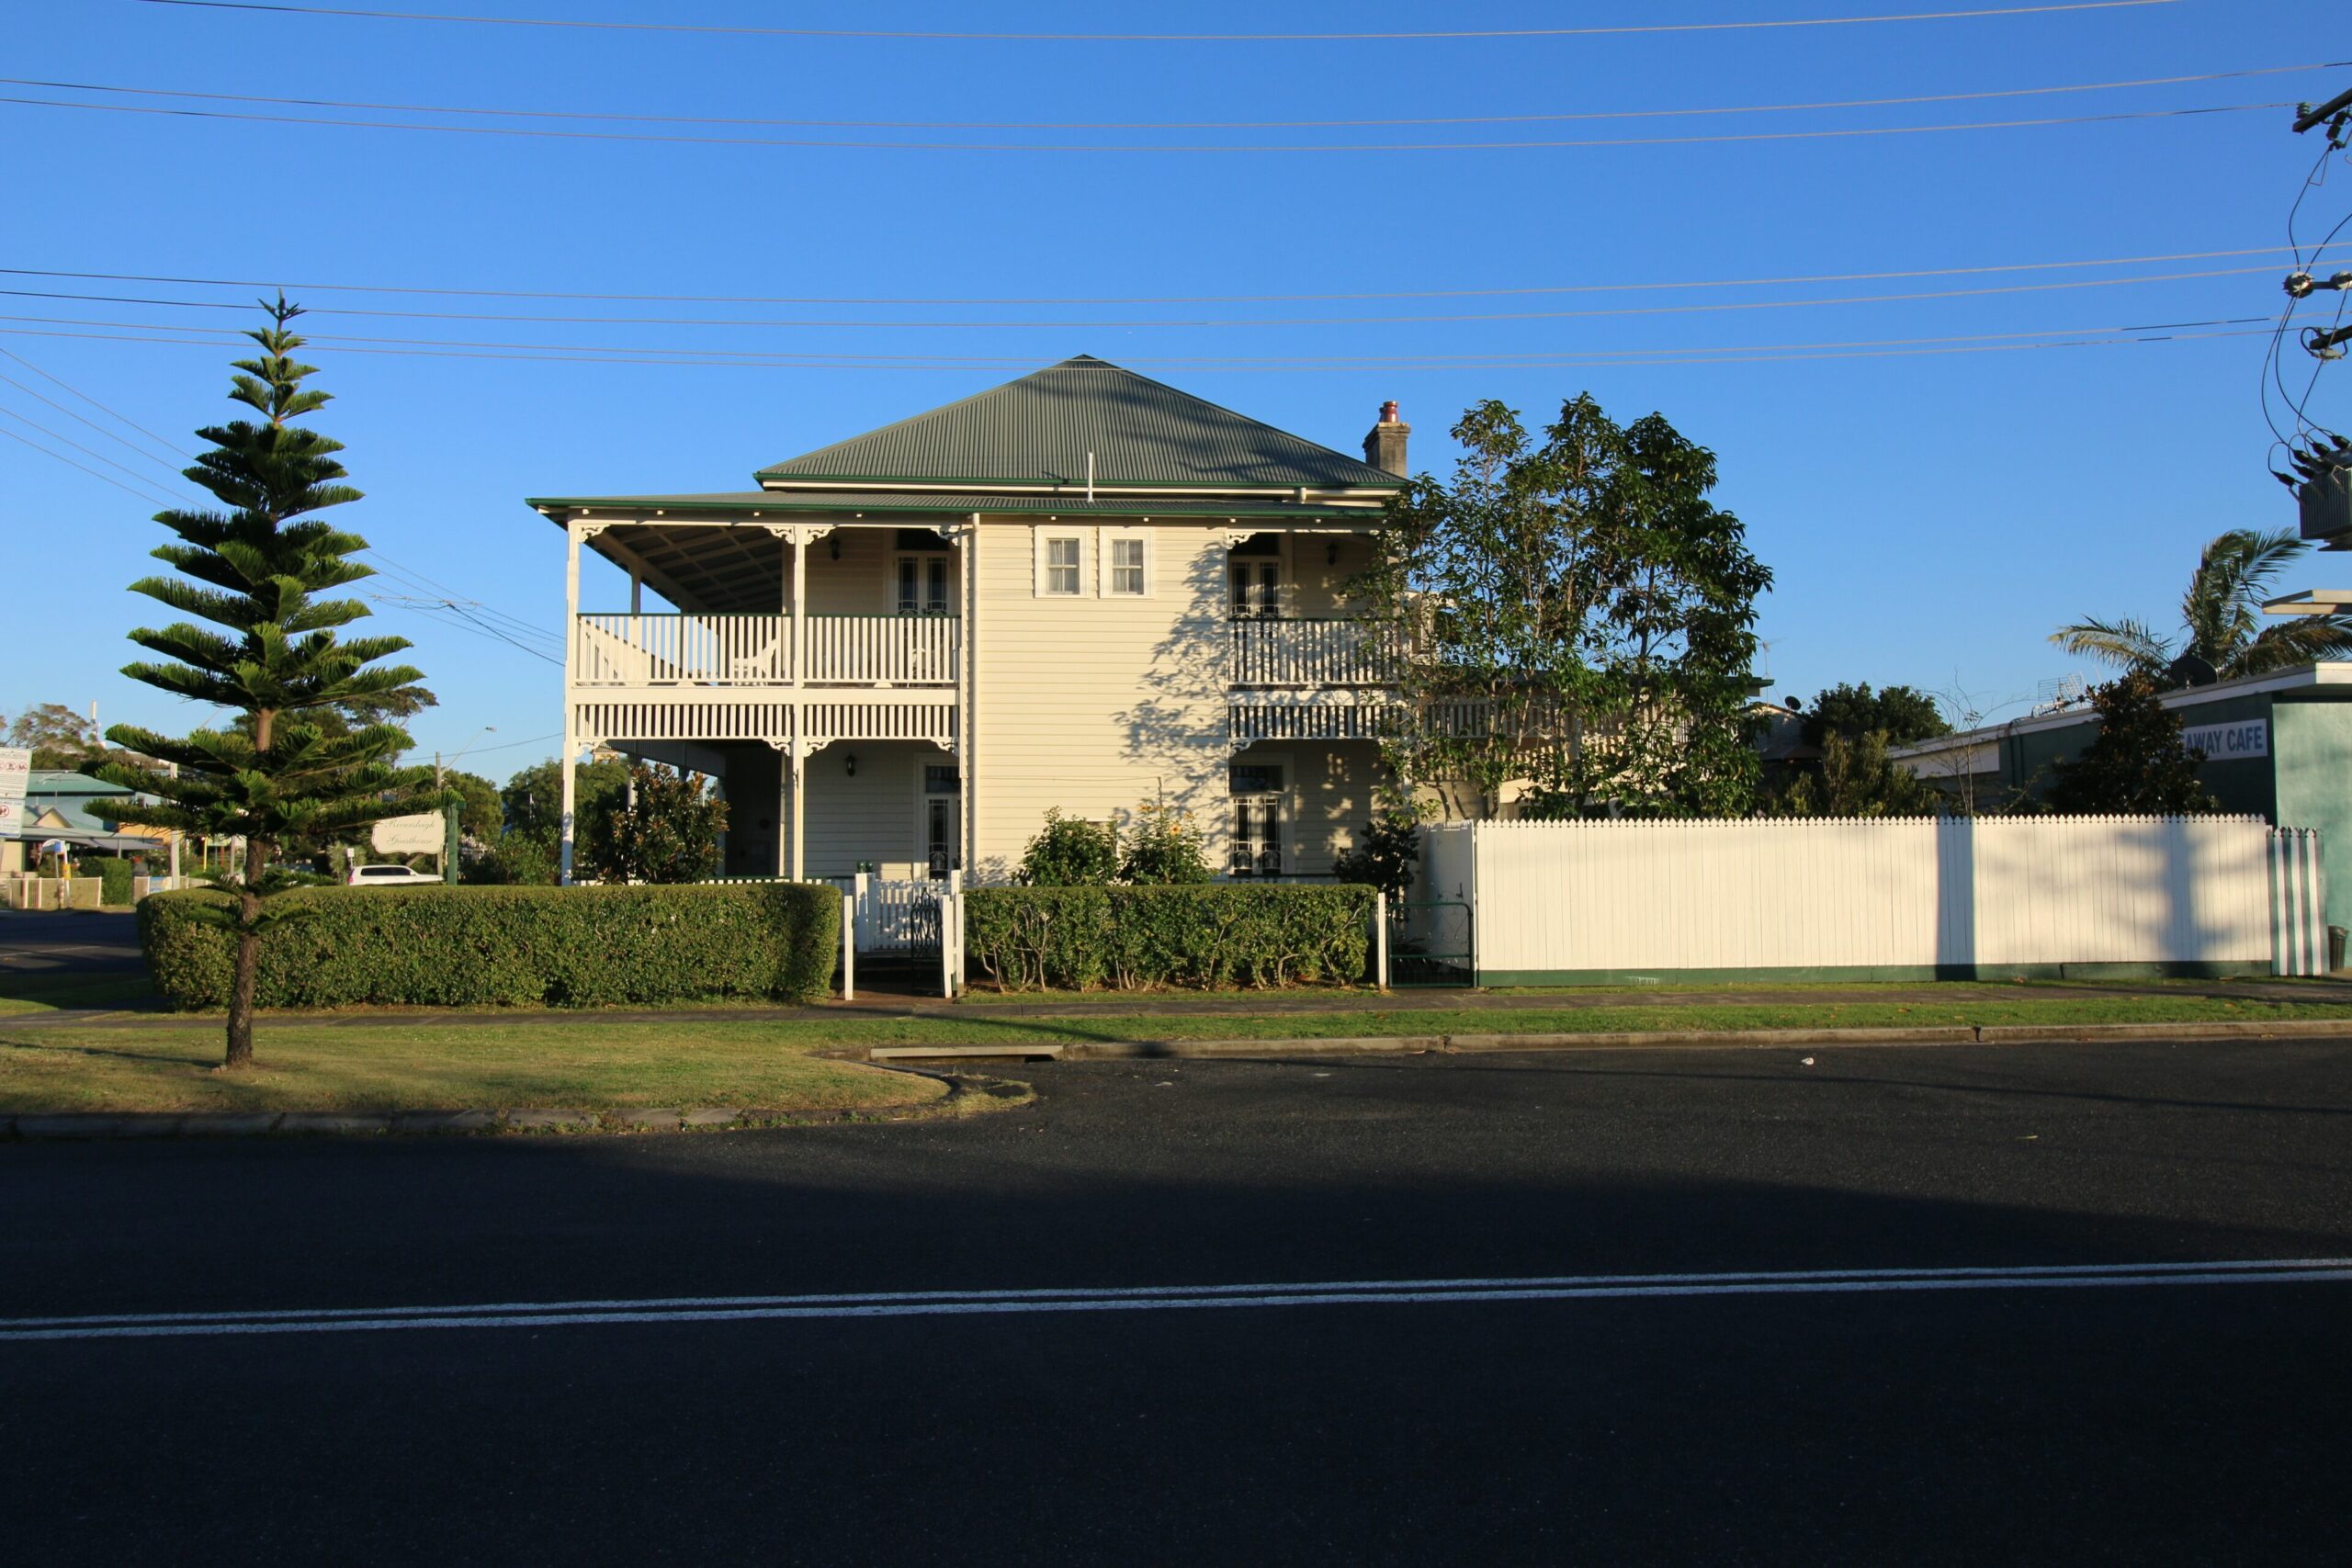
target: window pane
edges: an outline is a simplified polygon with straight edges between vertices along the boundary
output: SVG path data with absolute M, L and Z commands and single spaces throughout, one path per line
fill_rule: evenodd
M 1111 591 L 1118 594 L 1141 595 L 1145 592 L 1145 541 L 1137 539 L 1115 539 L 1110 542 L 1112 574 Z
M 916 588 L 918 563 L 911 558 L 902 558 L 897 562 L 897 604 L 899 614 L 913 614 L 918 607 Z
M 955 764 L 943 765 L 927 765 L 925 769 L 924 786 L 926 794 L 945 795 L 957 793 L 960 786 L 958 769 Z
M 1238 795 L 1281 793 L 1283 787 L 1283 767 L 1279 764 L 1265 763 L 1245 764 L 1237 763 L 1231 766 L 1229 776 L 1229 790 L 1232 795 Z
M 1050 593 L 1075 595 L 1080 592 L 1080 541 L 1075 538 L 1054 538 L 1046 540 L 1046 590 Z
M 946 615 L 951 607 L 950 560 L 934 558 L 926 562 L 926 584 L 925 607 L 927 614 Z

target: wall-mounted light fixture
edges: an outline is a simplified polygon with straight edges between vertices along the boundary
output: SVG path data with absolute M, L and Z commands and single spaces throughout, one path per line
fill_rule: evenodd
M 829 536 L 829 547 L 831 558 L 836 561 L 840 560 L 842 548 L 841 539 L 837 530 Z
M 853 753 L 843 755 L 845 776 L 855 777 L 857 759 Z
M 1339 551 L 1339 543 L 1335 540 L 1327 542 L 1327 567 L 1336 566 Z

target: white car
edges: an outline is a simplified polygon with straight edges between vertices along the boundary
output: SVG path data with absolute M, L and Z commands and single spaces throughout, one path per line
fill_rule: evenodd
M 394 863 L 356 865 L 348 874 L 347 885 L 352 886 L 412 886 L 443 883 L 444 878 L 438 874 L 418 871 L 409 866 Z

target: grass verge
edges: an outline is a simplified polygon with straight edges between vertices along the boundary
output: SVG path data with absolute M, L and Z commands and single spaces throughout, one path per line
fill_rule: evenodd
M 650 1024 L 602 1023 L 592 1014 L 543 1022 L 356 1028 L 296 1021 L 265 1021 L 257 1031 L 258 1070 L 232 1077 L 212 1071 L 222 1040 L 217 1023 L 166 1029 L 0 1031 L 0 1111 L 349 1110 L 720 1105 L 775 1110 L 833 1111 L 923 1103 L 944 1091 L 936 1084 L 812 1055 L 881 1045 L 1070 1043 L 1130 1040 L 1239 1040 L 1372 1036 L 2017 1025 L 2059 1028 L 2098 1023 L 2267 1022 L 2352 1018 L 2352 1004 L 2164 996 L 2075 997 L 1922 1001 L 1791 1002 L 1562 1008 L 1386 1010 L 1247 1015 L 1124 1013 L 1098 1018 L 958 1016 L 770 1021 L 718 1018 Z
M 164 999 L 145 976 L 10 976 L 0 979 L 0 1019 L 66 1010 L 141 1008 L 161 1008 Z
M 808 1047 L 776 1038 L 774 1026 L 737 1025 L 482 1026 L 369 1030 L 264 1025 L 256 1033 L 257 1068 L 232 1076 L 215 1071 L 223 1042 L 219 1025 L 130 1032 L 47 1030 L 11 1036 L 0 1023 L 0 1111 L 346 1111 L 724 1106 L 786 1112 L 875 1110 L 928 1104 L 947 1093 L 937 1080 L 810 1055 Z

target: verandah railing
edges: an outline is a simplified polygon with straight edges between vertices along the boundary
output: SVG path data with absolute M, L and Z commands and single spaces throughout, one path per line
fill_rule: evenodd
M 572 683 L 582 686 L 692 685 L 767 685 L 793 680 L 793 618 L 783 615 L 612 614 L 579 615 L 573 645 Z M 860 684 L 923 685 L 954 683 L 959 649 L 958 621 L 945 616 L 811 615 L 807 620 L 807 682 Z
M 1345 618 L 1296 619 L 1242 616 L 1229 621 L 1230 683 L 1240 686 L 1304 687 L 1383 686 L 1396 683 L 1404 662 L 1406 645 L 1403 626 L 1396 622 Z

